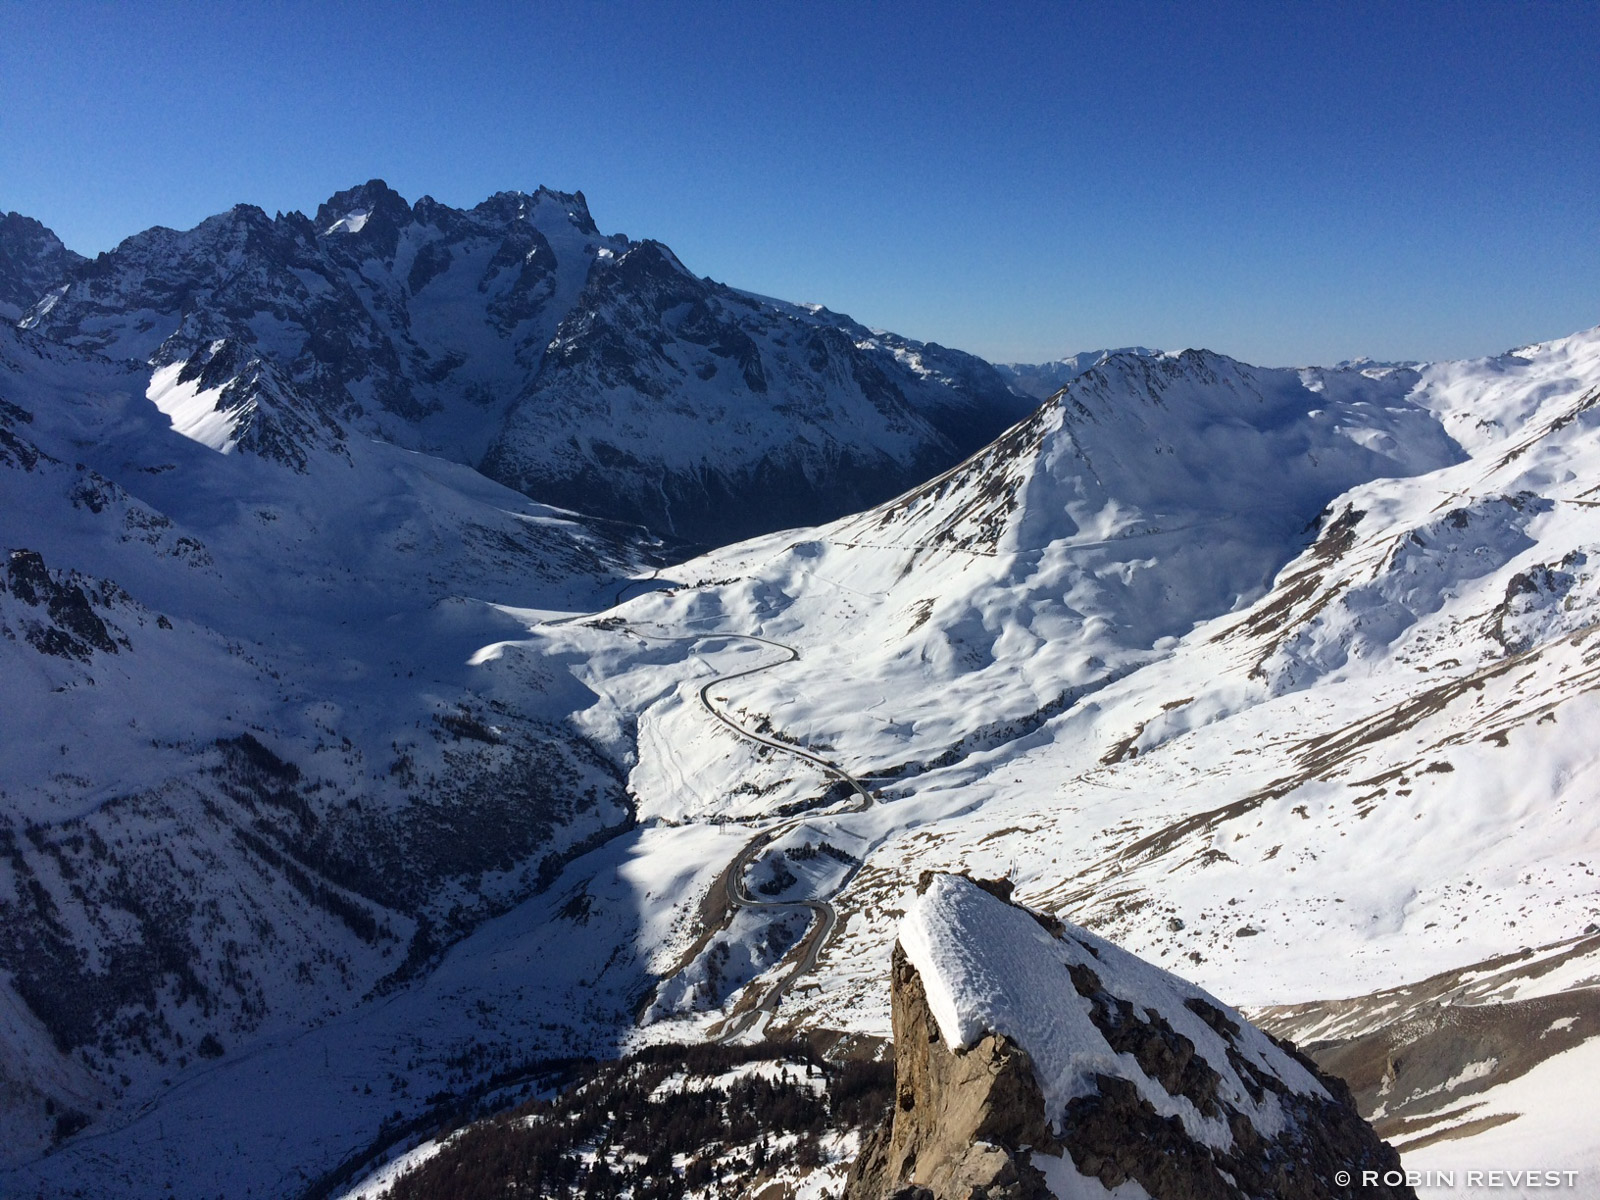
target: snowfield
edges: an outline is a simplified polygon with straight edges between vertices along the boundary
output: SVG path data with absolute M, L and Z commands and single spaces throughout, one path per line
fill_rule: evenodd
M 542 470 L 551 414 L 535 362 L 553 341 L 587 423 L 622 420 L 633 451 L 657 437 L 604 378 L 609 332 L 566 319 L 582 288 L 638 286 L 606 311 L 688 334 L 654 383 L 715 365 L 694 394 L 735 407 L 724 318 L 794 366 L 814 338 L 854 422 L 871 409 L 858 355 L 919 381 L 875 444 L 888 462 L 951 434 L 960 412 L 934 402 L 962 363 L 825 313 L 703 287 L 660 247 L 598 237 L 558 192 L 492 202 L 537 206 L 515 280 L 497 276 L 508 334 L 452 327 L 452 305 L 407 294 L 417 338 L 462 350 L 460 372 L 429 394 L 334 410 L 312 383 L 300 324 L 175 331 L 125 275 L 82 286 L 0 337 L 0 649 L 6 715 L 0 734 L 0 1067 L 6 1192 L 293 1196 L 426 1128 L 432 1107 L 565 1053 L 611 1054 L 644 1042 L 820 1029 L 862 1047 L 888 1035 L 888 953 L 904 920 L 960 1039 L 986 1021 L 1030 1021 L 1026 972 L 985 977 L 961 946 L 1016 938 L 952 895 L 914 896 L 925 869 L 1010 877 L 1021 901 L 1072 921 L 1111 962 L 1166 965 L 1277 1033 L 1375 1047 L 1351 1087 L 1412 1165 L 1465 1169 L 1524 1154 L 1600 1178 L 1600 1125 L 1580 1089 L 1600 1030 L 1600 749 L 1588 735 L 1600 716 L 1600 330 L 1462 363 L 1268 370 L 1202 351 L 1118 353 L 1073 365 L 1067 387 L 978 453 L 897 498 L 837 520 L 748 539 L 672 565 L 644 532 L 536 503 L 462 465 L 500 436 L 470 386 L 517 366 L 527 385 L 513 460 Z M 317 218 L 332 251 L 272 279 L 314 314 L 323 288 L 397 297 L 400 276 L 467 290 L 494 258 L 479 213 L 463 226 L 420 201 L 408 226 L 362 195 Z M 153 231 L 123 256 L 231 253 L 293 232 L 239 212 L 191 234 Z M 340 395 L 415 376 L 385 358 L 386 309 Z M 1454 1060 L 1404 1049 L 1449 1020 L 1467 1032 Z M 660 454 L 686 469 L 692 414 L 673 413 Z M 1070 1096 L 1082 1067 L 1067 1054 L 1046 1069 L 1057 1099 Z M 378 272 L 364 242 L 392 234 L 401 255 Z M 954 942 L 919 921 L 922 902 L 945 905 Z M 449 224 L 452 267 L 420 248 Z M 649 305 L 680 290 L 705 311 Z M 535 270 L 545 252 L 586 269 Z
M 1056 911 L 1153 962 L 1166 962 L 1242 1008 L 1356 996 L 1596 931 L 1596 752 L 1580 735 L 1596 718 L 1592 593 L 1600 334 L 1593 331 L 1478 363 L 1297 373 L 1305 398 L 1271 408 L 1259 372 L 1198 356 L 1106 364 L 965 467 L 878 510 L 825 527 L 729 548 L 661 574 L 676 588 L 630 600 L 616 615 L 643 628 L 743 629 L 796 647 L 798 659 L 741 681 L 730 703 L 878 783 L 881 802 L 870 811 L 812 818 L 813 837 L 871 848 L 837 904 L 841 921 L 812 978 L 784 1001 L 785 1021 L 883 1036 L 888 1025 L 883 977 L 893 929 L 923 868 L 1011 876 L 1025 902 Z M 1262 464 L 1225 489 L 1182 474 L 1195 449 L 1172 454 L 1165 474 L 1137 469 L 1191 428 L 1202 431 L 1204 470 L 1248 457 L 1259 440 L 1298 436 L 1326 483 L 1283 482 Z M 708 727 L 694 746 L 681 735 L 642 743 L 635 777 L 714 780 L 733 801 L 734 758 L 761 769 L 751 754 Z M 1166 425 L 1125 402 L 1117 420 L 1140 430 L 1124 445 L 1097 400 L 1115 393 L 1178 410 Z M 1539 986 L 1581 998 L 1600 977 L 1580 964 Z M 605 678 L 625 682 L 634 674 L 603 640 Z M 1473 1141 L 1457 1138 L 1428 1151 L 1473 1159 Z M 1216 388 L 1203 405 L 1178 407 L 1184 389 Z M 1530 988 L 1531 964 L 1496 999 Z M 1583 1038 L 1599 1031 L 1589 1015 L 1571 1018 Z M 1492 1071 L 1473 1086 L 1490 1095 L 1503 1081 Z

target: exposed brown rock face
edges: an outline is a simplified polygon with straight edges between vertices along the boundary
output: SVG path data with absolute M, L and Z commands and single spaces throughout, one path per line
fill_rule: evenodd
M 1416 1200 L 1410 1187 L 1380 1181 L 1400 1168 L 1399 1156 L 1361 1119 L 1343 1083 L 1320 1073 L 1288 1043 L 1277 1043 L 1285 1055 L 1312 1072 L 1327 1096 L 1297 1093 L 1281 1079 L 1247 1060 L 1240 1022 L 1219 1007 L 1193 996 L 1182 1005 L 1219 1037 L 1228 1063 L 1256 1102 L 1275 1096 L 1283 1127 L 1265 1134 L 1247 1112 L 1230 1105 L 1214 1065 L 1153 1006 L 1110 993 L 1092 968 L 1081 966 L 1063 973 L 1061 1004 L 1080 1008 L 1087 1000 L 1091 1024 L 1106 1044 L 1084 1050 L 1106 1054 L 1120 1074 L 1094 1074 L 1092 1091 L 1069 1100 L 1063 1113 L 1049 1114 L 1034 1063 L 1024 1047 L 1004 1034 L 989 1033 L 965 1050 L 949 1048 L 933 1016 L 923 978 L 899 943 L 892 960 L 892 1011 L 896 1056 L 896 1102 L 889 1120 L 866 1142 L 849 1178 L 845 1200 L 1046 1200 L 1054 1195 L 1045 1175 L 1075 1170 L 1084 1195 L 1133 1181 L 1155 1200 Z M 1178 1118 L 1158 1112 L 1147 1097 L 1151 1083 L 1226 1129 L 1219 1146 L 1195 1137 Z M 1359 1186 L 1364 1172 L 1377 1172 L 1378 1186 Z
M 1600 971 L 1599 930 L 1556 943 L 1502 955 L 1366 996 L 1268 1008 L 1251 1014 L 1258 1027 L 1297 1041 L 1320 1066 L 1347 1081 L 1361 1112 L 1371 1114 L 1375 1130 L 1405 1150 L 1459 1137 L 1520 1118 L 1483 1109 L 1485 1093 L 1525 1074 L 1546 1061 L 1600 1035 L 1600 992 L 1578 983 L 1564 987 L 1551 983 L 1563 975 L 1578 981 Z
M 1044 1121 L 1044 1099 L 1027 1053 L 1008 1038 L 991 1034 L 963 1054 L 948 1051 L 930 1012 L 920 976 L 897 944 L 892 960 L 892 1008 L 896 1074 L 896 1101 L 890 1122 L 865 1144 L 846 1189 L 849 1200 L 922 1200 L 976 1196 L 991 1200 L 1042 1200 L 1052 1195 L 1022 1147 L 1031 1146 L 1059 1153 L 1059 1144 Z

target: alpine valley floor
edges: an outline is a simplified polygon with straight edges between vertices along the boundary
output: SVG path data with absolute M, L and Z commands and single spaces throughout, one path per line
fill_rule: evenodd
M 1186 976 L 1327 1060 L 1343 1052 L 1366 1112 L 1417 1169 L 1567 1168 L 1600 1182 L 1600 1131 L 1582 1083 L 1593 1070 L 1600 971 L 1600 749 L 1588 734 L 1600 713 L 1600 330 L 1490 358 L 1434 365 L 1267 371 L 1204 352 L 1110 356 L 963 464 L 883 505 L 821 526 L 761 536 L 649 573 L 644 549 L 484 486 L 469 519 L 536 525 L 586 552 L 582 564 L 518 606 L 500 560 L 473 566 L 505 603 L 449 603 L 418 585 L 413 621 L 472 615 L 449 626 L 465 662 L 437 666 L 441 695 L 493 698 L 623 762 L 630 818 L 593 846 L 578 836 L 623 802 L 598 784 L 596 809 L 563 817 L 568 856 L 539 890 L 487 916 L 422 971 L 304 1028 L 280 1022 L 118 1102 L 78 1057 L 60 1055 L 12 988 L 1 989 L 6 1079 L 44 1080 L 94 1116 L 89 1127 L 0 1174 L 7 1194 L 295 1196 L 361 1161 L 379 1130 L 427 1132 L 426 1113 L 518 1087 L 549 1057 L 614 1054 L 652 1042 L 824 1033 L 841 1046 L 869 1046 L 888 1034 L 887 957 L 923 870 L 961 870 L 1015 881 L 1018 897 Z M 443 469 L 407 474 L 399 451 L 351 442 L 358 469 L 405 482 L 405 505 Z M 258 731 L 280 763 L 309 755 L 310 734 Z M 607 588 L 631 574 L 640 582 L 609 609 Z

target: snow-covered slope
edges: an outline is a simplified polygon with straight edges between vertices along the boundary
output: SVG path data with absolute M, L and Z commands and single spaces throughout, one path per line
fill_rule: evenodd
M 1041 401 L 1046 400 L 1077 377 L 1115 355 L 1128 354 L 1152 356 L 1160 353 L 1144 347 L 1125 347 L 1118 349 L 1084 351 L 1045 363 L 1004 363 L 995 365 L 1017 394 Z
M 507 470 L 590 489 L 611 455 L 623 486 L 670 462 L 683 484 L 622 497 L 633 508 L 752 496 L 768 482 L 830 488 L 773 440 L 784 423 L 845 432 L 815 460 L 860 473 L 958 427 L 958 358 L 694 279 L 653 243 L 606 245 L 552 195 L 543 199 L 594 257 L 561 315 L 531 298 L 570 286 L 560 271 L 522 291 L 525 314 L 450 369 L 374 297 L 380 274 L 418 328 L 423 294 L 403 249 L 428 221 L 371 191 L 347 195 L 305 227 L 239 211 L 189 234 L 142 234 L 149 272 L 93 263 L 34 327 L 0 340 L 0 485 L 6 673 L 7 1057 L 36 1149 L 55 1131 L 39 1097 L 96 1123 L 6 1179 L 24 1193 L 116 1181 L 124 1195 L 162 1194 L 174 1175 L 201 1192 L 293 1191 L 378 1134 L 426 1120 L 429 1102 L 538 1057 L 641 1040 L 807 1028 L 867 1039 L 888 1032 L 882 981 L 895 930 L 924 867 L 1012 875 L 1022 896 L 1251 1008 L 1361 997 L 1579 937 L 1600 918 L 1592 745 L 1600 415 L 1600 331 L 1467 363 L 1266 371 L 1208 353 L 1109 356 L 985 450 L 884 504 L 820 526 L 759 537 L 662 570 L 614 610 L 615 572 L 643 556 L 617 528 L 542 507 L 453 464 L 365 436 L 496 446 Z M 233 304 L 224 289 L 185 309 L 183 254 L 254 269 L 255 241 L 295 243 L 282 294 L 346 288 L 366 318 L 340 300 Z M 470 419 L 469 360 L 491 374 L 526 345 L 540 356 L 490 419 Z M 729 423 L 697 461 L 680 399 Z M 501 240 L 450 249 L 473 295 Z M 569 850 L 634 814 L 636 827 L 566 864 L 534 848 Z M 570 384 L 578 445 L 541 415 L 563 405 Z M 1380 998 L 1350 1032 L 1385 1037 Z M 1541 1066 L 1478 1077 L 1521 1088 Z M 1542 1044 L 1584 1051 L 1576 1022 Z M 1561 990 L 1590 986 L 1579 955 Z M 1593 1143 L 1573 1143 L 1572 1162 L 1600 1163 Z M 157 1135 L 181 1119 L 184 1145 Z
M 376 179 L 330 197 L 313 219 L 240 205 L 185 232 L 152 228 L 81 268 L 28 312 L 22 324 L 56 341 L 168 370 L 223 341 L 280 372 L 328 421 L 473 465 L 541 500 L 651 526 L 679 538 L 706 543 L 838 516 L 891 495 L 985 443 L 1028 408 L 993 368 L 969 355 L 872 331 L 818 306 L 796 306 L 756 297 L 690 274 L 663 245 L 599 233 L 581 193 L 501 193 L 466 211 L 425 198 L 412 205 Z
M 1414 375 L 1261 370 L 1204 352 L 1160 358 L 1121 357 L 1102 365 L 964 464 L 887 504 L 824 528 L 729 548 L 678 569 L 671 577 L 695 585 L 690 592 L 640 599 L 629 610 L 663 629 L 737 628 L 816 648 L 827 669 L 849 662 L 848 676 L 805 696 L 807 736 L 822 739 L 867 773 L 903 772 L 976 750 L 1036 726 L 1142 664 L 1157 660 L 1198 622 L 1245 604 L 1266 591 L 1276 573 L 1308 541 L 1325 506 L 1357 482 L 1433 469 L 1464 457 L 1428 411 L 1404 399 Z M 793 695 L 792 668 L 740 690 L 752 712 L 773 713 Z
M 506 672 L 469 661 L 477 648 L 519 625 L 503 604 L 564 609 L 598 605 L 647 547 L 606 526 L 537 505 L 463 467 L 345 434 L 273 368 L 224 341 L 162 372 L 112 361 L 0 327 L 0 800 L 0 1011 L 5 1011 L 0 1093 L 8 1093 L 6 1157 L 27 1156 L 83 1125 L 114 1121 L 193 1068 L 214 1067 L 265 1039 L 335 1015 L 374 990 L 405 980 L 480 921 L 544 887 L 573 850 L 632 821 L 620 776 L 629 748 L 588 739 L 568 725 L 565 672 Z
M 1408 985 L 1524 948 L 1562 943 L 1600 920 L 1600 831 L 1589 803 L 1599 762 L 1583 731 L 1595 718 L 1592 599 L 1600 456 L 1600 330 L 1488 359 L 1413 367 L 1273 372 L 1202 354 L 1108 360 L 991 448 L 945 476 L 857 518 L 726 549 L 663 573 L 658 590 L 617 609 L 618 628 L 542 630 L 526 647 L 583 645 L 587 684 L 638 715 L 640 759 L 631 776 L 644 815 L 675 821 L 748 819 L 826 795 L 824 772 L 736 739 L 695 702 L 709 672 L 768 667 L 705 693 L 746 726 L 795 739 L 877 788 L 879 802 L 859 813 L 839 804 L 773 823 L 774 838 L 749 859 L 752 887 L 821 860 L 799 852 L 825 841 L 853 859 L 851 871 L 805 878 L 835 888 L 838 924 L 810 977 L 782 1000 L 784 1022 L 881 1034 L 886 1024 L 878 973 L 917 870 L 942 867 L 1013 876 L 1020 893 L 1246 1006 L 1318 1001 Z M 715 638 L 714 633 L 753 633 L 795 649 L 797 657 Z M 700 642 L 637 642 L 636 635 L 700 635 Z M 1590 1165 L 1600 1148 L 1585 1142 L 1569 1158 Z
M 1585 933 L 1548 946 L 1519 949 L 1412 983 L 1362 996 L 1262 1009 L 1256 1019 L 1316 1050 L 1322 1063 L 1347 1081 L 1378 1128 L 1399 1143 L 1412 1168 L 1442 1171 L 1512 1158 L 1530 1164 L 1549 1170 L 1590 1172 L 1595 1164 L 1592 1105 L 1584 1103 L 1600 1031 L 1600 926 L 1592 922 Z

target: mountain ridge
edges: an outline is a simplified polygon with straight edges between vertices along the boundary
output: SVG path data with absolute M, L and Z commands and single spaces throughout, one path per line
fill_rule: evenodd
M 228 1195 L 329 1171 L 360 1147 L 560 1053 L 611 1056 L 660 1041 L 810 1033 L 832 1048 L 870 1046 L 890 1026 L 881 973 L 922 869 L 1012 876 L 1023 899 L 1295 1029 L 1322 1029 L 1409 1138 L 1401 1152 L 1437 1163 L 1495 1133 L 1544 1148 L 1561 1121 L 1537 1095 L 1596 1045 L 1589 1031 L 1596 830 L 1584 800 L 1600 767 L 1581 730 L 1595 719 L 1600 330 L 1465 362 L 1268 370 L 1207 352 L 1099 355 L 1049 400 L 967 455 L 956 448 L 997 374 L 966 356 L 695 277 L 659 243 L 596 237 L 578 193 L 502 193 L 465 213 L 365 184 L 309 219 L 238 208 L 188 232 L 148 231 L 0 330 L 0 657 L 5 668 L 0 966 L 8 1188 Z M 504 470 L 583 505 L 619 480 L 618 509 L 681 532 L 710 514 L 765 502 L 765 533 L 694 556 L 637 526 L 535 502 L 469 466 L 510 427 Z M 1413 1036 L 1431 1007 L 1461 1003 L 1460 1042 Z M 1593 1141 L 1575 1135 L 1551 1162 L 1600 1163 Z M 1378 1052 L 1415 1055 L 1385 1091 Z M 830 763 L 864 790 L 842 798 Z
M 19 213 L 0 211 L 0 320 L 15 322 L 50 288 L 56 286 L 74 269 L 88 260 L 65 247 L 55 233 L 34 219 Z
M 379 179 L 330 196 L 313 218 L 239 205 L 186 231 L 152 228 L 69 270 L 64 281 L 21 316 L 23 326 L 62 343 L 164 367 L 225 338 L 276 366 L 329 421 L 473 465 L 537 498 L 703 543 L 824 519 L 879 499 L 972 451 L 1028 408 L 990 365 L 959 352 L 871 331 L 827 310 L 765 301 L 691 274 L 661 243 L 600 234 L 581 192 L 502 192 L 464 211 L 425 197 L 411 205 Z

